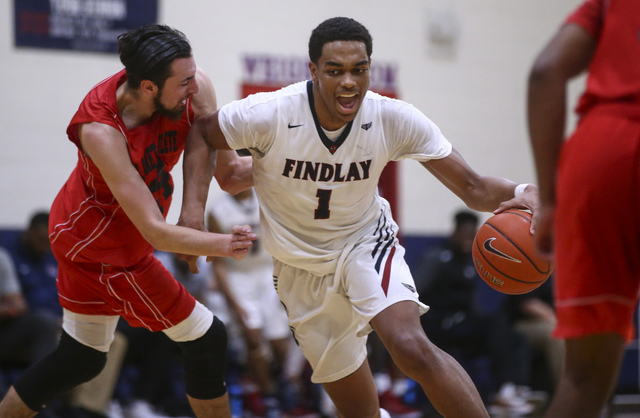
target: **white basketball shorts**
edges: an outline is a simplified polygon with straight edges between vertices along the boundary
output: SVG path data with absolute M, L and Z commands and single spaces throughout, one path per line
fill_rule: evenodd
M 405 249 L 395 241 L 387 249 L 381 249 L 380 244 L 373 239 L 364 240 L 356 244 L 351 250 L 345 252 L 338 263 L 336 273 L 323 276 L 314 275 L 304 270 L 274 260 L 274 281 L 278 294 L 288 313 L 290 326 L 299 345 L 313 369 L 312 382 L 323 383 L 336 381 L 349 375 L 357 370 L 367 357 L 366 340 L 372 329 L 370 322 L 375 316 L 386 308 L 398 302 L 408 300 L 416 302 L 420 308 L 420 314 L 424 314 L 429 308 L 420 302 L 410 270 L 404 259 Z

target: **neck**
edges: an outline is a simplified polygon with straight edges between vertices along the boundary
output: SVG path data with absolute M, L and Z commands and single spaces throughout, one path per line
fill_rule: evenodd
M 155 110 L 155 106 L 152 100 L 145 97 L 137 90 L 130 89 L 125 81 L 117 88 L 116 95 L 116 99 L 119 113 L 128 130 L 149 122 L 153 116 Z
M 331 117 L 330 113 L 327 108 L 320 95 L 319 88 L 317 83 L 313 83 L 312 87 L 313 97 L 313 103 L 317 117 L 321 127 L 328 131 L 333 131 L 337 130 L 346 125 L 346 122 L 336 120 Z

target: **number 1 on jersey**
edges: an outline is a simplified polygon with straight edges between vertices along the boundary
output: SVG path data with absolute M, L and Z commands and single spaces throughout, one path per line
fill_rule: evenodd
M 322 189 L 318 189 L 316 195 L 318 199 L 318 206 L 314 214 L 314 219 L 328 219 L 330 216 L 329 202 L 331 197 L 332 190 Z

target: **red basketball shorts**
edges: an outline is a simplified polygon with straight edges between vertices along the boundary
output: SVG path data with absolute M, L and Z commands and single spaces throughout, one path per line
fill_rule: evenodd
M 556 265 L 555 276 L 555 294 L 558 323 L 554 336 L 562 338 L 574 338 L 596 333 L 615 332 L 631 339 L 633 334 L 633 313 L 637 304 L 640 279 L 640 122 L 603 112 L 591 114 L 584 118 L 571 138 L 563 147 L 559 166 L 555 226 Z
M 57 283 L 60 302 L 63 308 L 79 314 L 94 315 L 118 315 L 124 317 L 131 326 L 143 327 L 153 331 L 161 331 L 178 324 L 190 315 L 195 305 L 195 299 L 187 291 L 152 254 L 148 254 L 138 263 L 129 267 L 118 267 L 96 263 L 74 263 L 62 256 L 55 254 L 59 264 L 59 269 Z

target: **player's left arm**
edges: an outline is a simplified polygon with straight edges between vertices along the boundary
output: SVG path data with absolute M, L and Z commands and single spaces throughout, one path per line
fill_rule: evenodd
M 230 193 L 234 194 L 253 186 L 251 157 L 240 157 L 235 150 L 229 148 L 217 123 L 217 105 L 214 86 L 211 80 L 203 70 L 198 68 L 196 75 L 199 87 L 199 92 L 193 96 L 192 106 L 195 113 L 195 120 L 188 136 L 184 154 L 183 170 L 184 176 L 184 190 L 180 224 L 204 230 L 204 208 L 208 195 L 211 179 L 215 176 L 221 188 Z M 208 137 L 215 134 L 216 138 L 222 138 L 216 147 L 212 146 Z
M 252 158 L 249 156 L 240 157 L 235 150 L 218 150 L 217 154 L 215 171 L 213 175 L 216 179 L 221 189 L 231 194 L 236 194 L 253 186 L 252 165 Z M 199 89 L 199 93 L 194 95 L 193 106 L 196 119 L 202 116 L 210 114 L 217 110 L 215 90 L 211 80 L 204 71 L 199 68 L 196 75 L 198 81 Z
M 540 253 L 548 257 L 553 254 L 553 236 L 556 188 L 556 175 L 560 152 L 564 140 L 567 103 L 567 91 L 569 81 L 587 69 L 597 45 L 597 40 L 583 28 L 575 24 L 567 24 L 561 27 L 536 58 L 529 75 L 528 83 L 527 112 L 530 142 L 534 157 L 538 184 L 540 188 L 540 209 L 534 218 L 537 225 L 536 246 Z
M 487 212 L 500 212 L 510 208 L 528 209 L 533 212 L 537 209 L 538 201 L 538 191 L 536 185 L 528 185 L 520 196 L 515 197 L 515 189 L 517 184 L 504 178 L 480 175 L 472 169 L 457 150 L 453 149 L 450 155 L 444 158 L 425 161 L 420 163 L 458 197 L 471 209 Z

